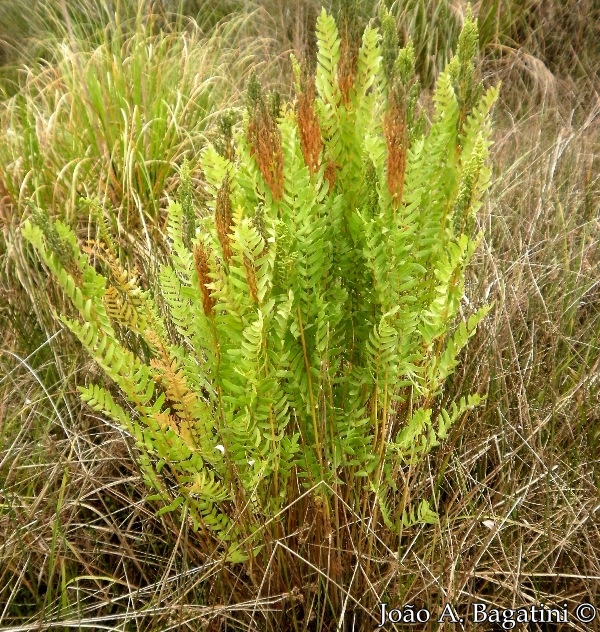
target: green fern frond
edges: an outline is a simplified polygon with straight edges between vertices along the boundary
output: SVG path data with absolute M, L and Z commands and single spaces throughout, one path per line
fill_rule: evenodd
M 426 499 L 413 499 L 407 507 L 398 472 L 423 462 L 461 417 L 482 400 L 476 395 L 449 397 L 447 386 L 465 348 L 490 307 L 464 316 L 465 274 L 479 241 L 472 231 L 489 182 L 490 113 L 498 91 L 481 92 L 474 67 L 476 22 L 468 15 L 457 55 L 437 80 L 429 126 L 424 125 L 415 72 L 415 50 L 409 42 L 401 51 L 391 17 L 382 12 L 383 35 L 369 26 L 358 41 L 342 40 L 334 19 L 324 9 L 317 20 L 317 66 L 312 78 L 294 61 L 299 96 L 294 107 L 266 98 L 255 76 L 248 84 L 248 109 L 239 130 L 225 121 L 226 144 L 203 149 L 201 156 L 207 200 L 203 209 L 194 208 L 191 180 L 183 167 L 180 201 L 168 205 L 166 261 L 144 290 L 136 273 L 120 263 L 108 239 L 81 250 L 73 230 L 38 213 L 22 230 L 73 305 L 78 317 L 61 319 L 119 391 L 118 396 L 99 384 L 80 389 L 83 401 L 113 421 L 135 440 L 142 474 L 166 512 L 177 511 L 206 536 L 225 561 L 242 562 L 261 551 L 261 524 L 285 530 L 284 512 L 305 489 L 323 487 L 316 493 L 328 521 L 338 497 L 358 514 L 373 506 L 386 527 L 396 533 L 413 524 L 433 524 L 438 518 Z

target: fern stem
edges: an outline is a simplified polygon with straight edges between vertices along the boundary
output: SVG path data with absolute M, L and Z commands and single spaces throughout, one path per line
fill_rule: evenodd
M 384 397 L 380 439 L 378 451 L 378 462 L 376 470 L 375 483 L 375 489 L 379 489 L 383 472 L 384 458 L 387 428 L 388 406 L 388 372 L 386 368 L 385 376 Z M 372 516 L 372 523 L 373 527 L 369 536 L 368 550 L 366 571 L 366 575 L 369 576 L 371 556 L 372 556 L 372 549 L 374 542 L 374 534 L 378 516 L 379 504 L 376 499 L 374 505 Z
M 321 479 L 324 480 L 324 470 L 322 456 L 322 450 L 319 436 L 313 390 L 312 379 L 305 338 L 300 308 L 298 305 L 297 312 L 298 320 L 306 372 L 307 374 L 310 400 L 311 414 L 318 458 L 320 467 Z
M 387 428 L 388 406 L 388 371 L 386 368 L 385 376 L 384 399 L 382 419 L 381 428 L 381 433 L 379 449 L 378 448 L 379 460 L 378 468 L 380 471 L 383 464 L 383 456 L 386 439 Z

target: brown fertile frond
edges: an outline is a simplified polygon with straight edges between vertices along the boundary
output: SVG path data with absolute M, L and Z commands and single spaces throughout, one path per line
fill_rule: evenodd
M 203 299 L 203 308 L 206 315 L 209 316 L 212 314 L 214 306 L 216 302 L 212 295 L 208 286 L 211 282 L 209 277 L 210 269 L 210 250 L 202 244 L 198 244 L 194 251 L 194 258 L 196 270 L 198 276 L 198 280 Z
M 320 165 L 320 159 L 323 145 L 318 117 L 314 109 L 315 89 L 314 78 L 307 79 L 305 90 L 297 96 L 297 115 L 298 127 L 302 151 L 306 165 L 313 176 L 318 170 Z
M 324 176 L 327 181 L 329 185 L 329 193 L 333 190 L 335 184 L 336 178 L 336 174 L 338 166 L 333 160 L 329 160 L 327 164 L 325 169 Z
M 358 8 L 355 0 L 347 0 L 342 3 L 340 14 L 341 22 L 341 53 L 338 68 L 338 82 L 343 102 L 347 104 L 350 99 L 350 91 L 354 84 L 358 61 L 359 45 L 361 38 L 358 15 Z
M 269 249 L 268 238 L 266 226 L 264 218 L 264 208 L 260 205 L 256 210 L 254 215 L 251 220 L 254 227 L 258 231 L 262 238 L 264 243 L 264 247 L 262 252 L 260 256 L 262 257 Z
M 253 263 L 251 261 L 245 254 L 244 257 L 243 262 L 246 275 L 246 278 L 251 296 L 254 302 L 258 303 L 258 290 L 256 280 L 256 275 Z
M 230 194 L 229 182 L 226 176 L 216 196 L 215 222 L 218 238 L 221 244 L 224 259 L 228 264 L 233 253 L 231 246 L 229 234 L 232 223 L 232 216 Z
M 384 131 L 388 153 L 387 167 L 388 183 L 388 190 L 395 206 L 401 205 L 402 200 L 409 140 L 406 116 L 405 99 L 400 99 L 395 90 L 390 90 L 388 109 L 384 118 Z
M 235 157 L 235 148 L 233 134 L 233 128 L 236 122 L 236 113 L 232 110 L 227 110 L 220 115 L 218 119 L 217 124 L 219 135 L 216 140 L 215 147 L 220 155 L 229 160 L 233 161 Z
M 358 51 L 353 49 L 353 47 L 344 39 L 338 69 L 338 82 L 343 102 L 347 104 L 350 99 L 350 91 L 354 84 L 358 57 Z
M 283 199 L 283 156 L 281 144 L 281 136 L 272 112 L 266 105 L 256 78 L 254 77 L 249 86 L 248 104 L 249 120 L 247 132 L 247 138 L 250 148 L 250 154 L 255 157 L 260 171 L 273 196 L 276 201 Z

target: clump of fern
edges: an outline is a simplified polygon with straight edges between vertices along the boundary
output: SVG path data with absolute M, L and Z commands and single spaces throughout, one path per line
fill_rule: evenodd
M 437 81 L 431 122 L 420 112 L 413 45 L 400 49 L 390 14 L 381 15 L 382 31 L 367 26 L 357 50 L 339 32 L 334 19 L 323 10 L 317 22 L 318 56 L 314 74 L 294 60 L 297 101 L 282 105 L 276 95 L 266 96 L 255 77 L 249 82 L 246 113 L 242 125 L 227 142 L 205 148 L 202 155 L 210 214 L 196 212 L 189 191 L 168 208 L 169 261 L 158 272 L 159 291 L 144 290 L 134 272 L 122 265 L 108 239 L 81 247 L 69 226 L 40 217 L 26 223 L 24 232 L 81 316 L 80 320 L 60 317 L 118 388 L 118 393 L 94 383 L 80 389 L 84 402 L 114 421 L 137 442 L 143 476 L 163 504 L 161 511 L 181 511 L 205 540 L 207 556 L 245 565 L 248 581 L 258 587 L 281 548 L 298 548 L 312 569 L 327 567 L 330 605 L 339 606 L 353 551 L 371 557 L 376 544 L 375 529 L 385 529 L 398 550 L 403 529 L 436 521 L 435 498 L 414 498 L 402 479 L 446 438 L 452 425 L 481 401 L 476 393 L 448 402 L 444 386 L 459 362 L 459 355 L 490 307 L 469 311 L 463 305 L 466 269 L 478 244 L 474 220 L 489 182 L 490 110 L 498 93 L 494 87 L 484 91 L 476 76 L 477 24 L 468 14 L 455 55 Z M 302 570 L 279 579 L 291 595 Z M 333 545 L 335 561 L 323 558 L 322 547 Z

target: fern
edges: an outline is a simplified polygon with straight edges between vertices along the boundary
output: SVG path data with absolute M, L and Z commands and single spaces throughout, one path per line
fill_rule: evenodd
M 481 91 L 473 67 L 475 21 L 467 16 L 458 54 L 436 83 L 432 124 L 426 129 L 420 116 L 412 46 L 400 50 L 383 14 L 383 38 L 375 28 L 366 28 L 353 71 L 334 19 L 323 10 L 317 22 L 317 68 L 313 78 L 294 60 L 298 100 L 277 111 L 254 78 L 249 86 L 248 111 L 232 145 L 230 125 L 225 153 L 208 146 L 202 153 L 209 213 L 197 219 L 187 181 L 181 191 L 182 205 L 172 202 L 168 209 L 167 239 L 170 256 L 158 273 L 159 291 L 142 290 L 135 273 L 122 267 L 109 244 L 93 243 L 81 250 L 71 229 L 38 215 L 23 231 L 74 305 L 80 320 L 61 317 L 117 388 L 90 384 L 80 390 L 85 403 L 119 425 L 137 444 L 142 472 L 167 511 L 184 511 L 229 561 L 242 561 L 259 551 L 262 525 L 278 520 L 302 487 L 314 489 L 330 516 L 333 490 L 356 512 L 364 511 L 364 493 L 373 495 L 385 525 L 393 530 L 437 520 L 426 499 L 404 508 L 395 489 L 398 470 L 421 460 L 446 438 L 453 424 L 482 400 L 474 394 L 443 405 L 444 387 L 459 363 L 460 355 L 490 306 L 463 316 L 460 306 L 465 290 L 465 271 L 478 244 L 473 222 L 489 182 L 490 112 L 498 91 Z

